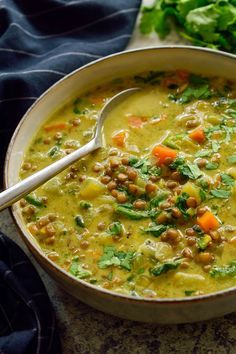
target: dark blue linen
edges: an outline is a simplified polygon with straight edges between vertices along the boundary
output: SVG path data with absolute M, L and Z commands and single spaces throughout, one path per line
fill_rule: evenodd
M 0 168 L 2 168 L 6 147 L 18 122 L 29 106 L 35 101 L 38 96 L 54 83 L 73 70 L 91 61 L 112 53 L 123 50 L 130 39 L 141 0 L 79 0 L 75 1 L 63 0 L 0 0 L 0 140 L 1 144 L 0 155 Z
M 8 142 L 17 124 L 24 113 L 43 91 L 70 72 L 91 61 L 112 53 L 123 50 L 126 46 L 131 36 L 141 0 L 0 0 L 0 166 L 1 172 Z M 55 316 L 46 291 L 39 277 L 29 260 L 16 244 L 0 233 L 0 354 L 60 354 L 61 350 L 55 326 Z
M 37 353 L 41 354 L 52 353 L 61 353 L 60 343 L 56 329 L 56 325 L 55 316 L 45 288 L 41 280 L 33 266 L 22 250 L 12 241 L 0 232 L 0 354 L 32 354 Z

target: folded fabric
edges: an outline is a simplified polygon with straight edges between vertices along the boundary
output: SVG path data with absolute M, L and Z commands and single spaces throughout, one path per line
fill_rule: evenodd
M 1 0 L 0 5 L 0 139 L 1 143 L 0 156 L 0 170 L 2 170 L 3 161 L 7 145 L 18 122 L 27 109 L 43 91 L 70 72 L 91 61 L 112 53 L 123 50 L 126 46 L 131 36 L 141 0 L 77 0 L 72 1 L 66 0 L 42 0 L 38 1 L 20 0 Z
M 20 0 L 0 0 L 0 139 L 1 143 L 0 156 L 0 171 L 2 171 L 2 166 L 8 142 L 17 124 L 24 113 L 43 91 L 65 75 L 88 62 L 124 49 L 131 36 L 141 0 L 73 0 L 42 0 L 38 1 Z M 16 244 L 0 233 L 0 354 L 60 354 L 61 350 L 55 326 L 55 316 L 46 291 L 37 273 L 28 259 Z
M 0 337 L 0 353 L 5 354 L 44 354 L 48 353 L 53 354 L 61 354 L 60 344 L 56 329 L 56 324 L 54 312 L 45 288 L 39 276 L 28 258 L 20 248 L 12 241 L 0 232 Z

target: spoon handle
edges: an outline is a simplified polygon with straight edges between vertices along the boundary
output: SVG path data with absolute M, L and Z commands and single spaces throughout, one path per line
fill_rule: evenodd
M 95 150 L 100 147 L 99 142 L 95 139 L 93 139 L 85 145 L 68 155 L 62 158 L 48 166 L 19 182 L 11 187 L 0 193 L 0 211 L 8 207 L 12 204 L 20 199 L 59 173 L 75 162 L 79 159 Z

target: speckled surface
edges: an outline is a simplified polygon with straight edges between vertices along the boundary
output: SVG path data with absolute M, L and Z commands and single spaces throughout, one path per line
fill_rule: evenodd
M 116 353 L 123 354 L 167 354 L 171 353 L 182 354 L 236 354 L 236 314 L 234 313 L 218 319 L 202 323 L 168 326 L 163 326 L 133 322 L 117 318 L 107 315 L 95 310 L 73 298 L 62 290 L 56 284 L 38 265 L 28 251 L 22 241 L 10 216 L 8 211 L 0 212 L 0 230 L 5 233 L 22 247 L 29 256 L 37 269 L 47 289 L 55 310 L 58 322 L 59 331 L 63 348 L 63 354 L 111 354 Z M 132 48 L 156 45 L 179 44 L 184 44 L 181 40 L 173 35 L 167 38 L 166 42 L 160 42 L 155 35 L 148 38 L 141 37 L 136 28 L 129 47 Z M 147 3 L 151 1 L 146 0 Z

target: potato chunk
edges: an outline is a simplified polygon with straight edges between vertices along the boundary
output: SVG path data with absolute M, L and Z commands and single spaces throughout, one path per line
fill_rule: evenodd
M 89 199 L 90 200 L 95 198 L 102 194 L 105 190 L 105 186 L 97 180 L 93 178 L 88 178 L 84 181 L 83 181 L 81 185 L 80 196 L 85 199 Z

